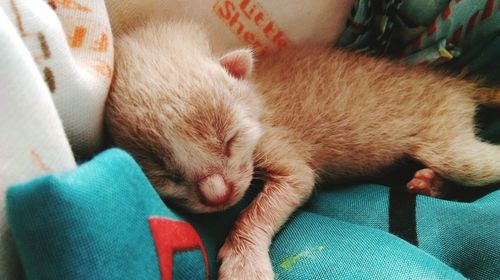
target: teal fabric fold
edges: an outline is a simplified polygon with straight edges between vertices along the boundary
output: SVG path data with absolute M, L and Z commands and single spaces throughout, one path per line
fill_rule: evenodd
M 70 172 L 42 177 L 29 183 L 9 188 L 7 195 L 7 214 L 18 252 L 28 279 L 160 279 L 160 269 L 157 255 L 148 221 L 149 217 L 163 217 L 179 221 L 179 216 L 173 213 L 162 201 L 151 186 L 139 167 L 128 154 L 117 150 L 111 150 L 100 155 L 91 161 Z M 186 256 L 176 263 L 183 262 L 184 271 L 177 274 L 185 274 L 185 270 L 204 270 L 203 259 L 199 256 Z M 195 261 L 188 264 L 194 257 Z

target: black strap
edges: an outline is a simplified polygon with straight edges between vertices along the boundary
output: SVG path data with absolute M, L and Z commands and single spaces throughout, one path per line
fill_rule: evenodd
M 390 188 L 389 197 L 389 232 L 418 247 L 418 241 L 416 227 L 416 195 L 408 193 L 406 190 L 397 189 L 399 188 Z

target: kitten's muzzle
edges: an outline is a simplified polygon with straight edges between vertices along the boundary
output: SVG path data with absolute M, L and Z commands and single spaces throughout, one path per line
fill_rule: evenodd
M 234 184 L 226 180 L 225 177 L 219 174 L 212 174 L 205 177 L 200 180 L 198 185 L 200 202 L 206 206 L 213 207 L 219 207 L 227 205 L 230 202 L 231 196 L 234 191 Z

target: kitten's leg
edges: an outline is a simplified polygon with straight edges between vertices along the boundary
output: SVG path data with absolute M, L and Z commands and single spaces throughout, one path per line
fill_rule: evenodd
M 442 176 L 462 185 L 469 186 L 484 186 L 496 182 L 500 182 L 500 146 L 496 146 L 488 143 L 482 142 L 471 133 L 463 132 L 464 133 L 451 138 L 450 135 L 440 138 L 439 142 L 429 143 L 424 144 L 414 151 L 413 156 Z
M 313 170 L 298 157 L 293 149 L 282 141 L 276 141 L 276 135 L 264 135 L 262 144 L 257 148 L 256 157 L 256 165 L 266 170 L 268 174 L 263 190 L 241 215 L 235 223 L 233 228 L 219 252 L 219 259 L 221 263 L 219 271 L 219 279 L 273 279 L 273 272 L 268 250 L 274 235 L 298 207 L 302 205 L 312 192 L 315 178 Z
M 430 168 L 427 168 L 416 171 L 413 178 L 407 185 L 408 192 L 420 194 L 435 197 L 443 197 L 446 193 L 446 187 L 444 179 Z

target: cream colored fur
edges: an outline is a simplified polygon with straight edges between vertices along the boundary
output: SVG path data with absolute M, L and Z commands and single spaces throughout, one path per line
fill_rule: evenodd
M 207 39 L 196 25 L 181 22 L 168 24 L 154 23 L 117 39 L 116 76 L 108 102 L 106 116 L 111 135 L 116 144 L 128 150 L 135 156 L 158 191 L 194 211 L 214 211 L 226 208 L 238 201 L 246 190 L 252 175 L 251 166 L 265 170 L 265 188 L 240 216 L 219 253 L 221 263 L 219 279 L 272 279 L 273 275 L 268 249 L 274 235 L 293 212 L 308 198 L 317 182 L 323 179 L 333 180 L 372 175 L 404 156 L 413 157 L 447 178 L 469 186 L 478 186 L 500 180 L 500 148 L 480 141 L 476 138 L 473 119 L 477 104 L 476 99 L 499 104 L 497 95 L 472 83 L 445 76 L 423 68 L 408 69 L 387 61 L 330 49 L 305 48 L 286 51 L 267 57 L 256 63 L 254 73 L 249 82 L 230 76 L 231 69 L 224 69 L 217 58 L 211 54 Z M 218 207 L 204 205 L 197 188 L 200 180 L 214 173 L 235 184 L 235 191 L 228 204 Z M 239 54 L 229 65 L 250 65 L 249 56 Z M 228 140 L 237 132 L 238 136 L 228 152 Z

